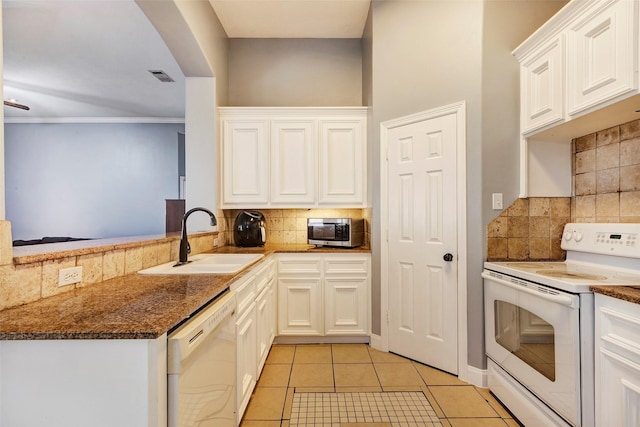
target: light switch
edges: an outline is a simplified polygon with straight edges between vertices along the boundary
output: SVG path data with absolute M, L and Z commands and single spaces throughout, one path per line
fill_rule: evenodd
M 492 209 L 495 210 L 502 210 L 503 208 L 503 194 L 501 193 L 493 193 L 492 196 Z

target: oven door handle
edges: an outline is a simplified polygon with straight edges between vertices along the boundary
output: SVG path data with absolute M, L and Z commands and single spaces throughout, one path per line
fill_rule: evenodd
M 563 294 L 552 294 L 541 292 L 523 285 L 519 285 L 492 275 L 484 271 L 481 276 L 485 279 L 490 280 L 504 286 L 520 291 L 534 295 L 540 298 L 573 308 L 577 308 L 577 304 L 576 299 L 569 295 Z

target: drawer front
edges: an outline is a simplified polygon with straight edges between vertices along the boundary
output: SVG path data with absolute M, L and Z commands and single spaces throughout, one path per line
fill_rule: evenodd
M 242 315 L 245 311 L 255 299 L 257 295 L 257 290 L 256 285 L 255 276 L 251 276 L 245 279 L 241 279 L 231 284 L 230 289 L 236 291 L 236 295 L 238 308 L 238 314 Z
M 635 361 L 640 363 L 640 306 L 626 301 L 604 297 L 597 295 L 597 303 L 596 308 L 599 322 L 597 322 L 597 333 L 602 345 Z
M 355 258 L 345 256 L 344 258 L 326 259 L 325 262 L 325 274 L 359 274 L 364 275 L 368 274 L 368 258 L 359 257 Z
M 257 268 L 257 273 L 256 271 L 255 277 L 258 295 L 268 284 L 275 276 L 275 263 L 272 261 L 267 261 L 261 267 Z
M 283 258 L 278 261 L 278 274 L 296 274 L 294 275 L 307 274 L 320 275 L 322 267 L 322 259 L 314 257 L 297 257 L 295 258 Z

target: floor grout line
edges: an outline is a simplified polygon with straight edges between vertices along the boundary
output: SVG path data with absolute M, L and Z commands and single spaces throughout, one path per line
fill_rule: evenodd
M 447 383 L 429 385 L 427 378 L 423 376 L 418 368 L 418 362 L 410 360 L 401 362 L 394 362 L 392 358 L 387 359 L 386 355 L 382 360 L 375 361 L 372 355 L 373 349 L 369 346 L 365 344 L 369 362 L 359 361 L 358 356 L 353 356 L 354 362 L 349 362 L 337 363 L 334 345 L 329 344 L 329 350 L 333 387 L 327 387 L 304 385 L 292 386 L 293 373 L 295 365 L 307 365 L 322 364 L 327 365 L 327 362 L 313 363 L 296 363 L 296 356 L 300 348 L 307 344 L 297 344 L 292 346 L 292 355 L 289 363 L 268 363 L 271 365 L 288 365 L 288 371 L 289 377 L 285 389 L 285 393 L 284 402 L 280 412 L 281 420 L 263 420 L 256 418 L 247 419 L 242 421 L 241 427 L 258 425 L 262 422 L 277 423 L 285 426 L 296 427 L 291 421 L 292 415 L 293 403 L 296 393 L 313 393 L 320 394 L 324 393 L 339 394 L 349 393 L 364 394 L 371 393 L 375 394 L 404 393 L 419 393 L 430 406 L 434 414 L 440 422 L 435 425 L 450 426 L 450 420 L 467 419 L 465 420 L 482 419 L 501 419 L 506 427 L 509 423 L 505 420 L 512 420 L 509 422 L 518 422 L 512 416 L 508 418 L 503 418 L 501 413 L 494 406 L 476 387 L 470 384 Z M 472 387 L 483 403 L 491 408 L 495 415 L 487 416 L 447 416 L 442 406 L 435 396 L 432 391 L 440 387 L 447 388 L 458 388 L 459 386 L 466 387 Z M 413 386 L 405 386 L 409 389 L 417 388 L 421 391 L 401 391 L 402 386 L 388 386 L 386 391 L 376 368 L 376 364 L 404 364 L 409 363 L 418 377 L 421 385 Z M 335 368 L 338 364 L 343 365 L 354 364 L 371 365 L 378 385 L 374 386 L 361 387 L 357 386 L 341 386 L 341 388 L 350 390 L 348 391 L 339 391 L 336 379 L 336 372 Z M 357 391 L 358 388 L 366 388 L 369 387 L 378 387 L 380 391 L 370 391 L 370 389 L 361 391 Z M 288 404 L 288 398 L 290 393 L 291 395 L 291 406 L 288 410 L 289 414 L 285 414 Z M 309 358 L 308 352 L 305 352 L 305 356 L 310 360 L 316 360 L 312 357 Z M 439 371 L 427 365 L 419 364 L 435 371 Z M 370 401 L 364 403 L 369 409 L 371 406 Z M 350 360 L 349 356 L 343 355 L 343 360 Z M 282 386 L 266 386 L 262 385 L 261 387 L 277 387 L 282 388 Z M 390 353 L 393 357 L 402 358 L 400 356 Z M 430 370 L 423 371 L 430 376 Z M 312 390 L 310 391 L 297 391 L 300 389 Z M 447 375 L 452 375 L 445 372 L 441 371 L 440 372 Z M 500 405 L 500 402 L 496 400 L 496 404 Z M 355 347 L 363 344 L 354 344 Z M 309 425 L 322 425 L 314 423 Z M 438 416 L 438 413 L 443 414 L 443 416 Z M 365 411 L 369 414 L 373 411 Z M 439 381 L 441 377 L 437 377 Z M 326 391 L 318 391 L 326 389 Z M 394 390 L 387 390 L 390 388 Z

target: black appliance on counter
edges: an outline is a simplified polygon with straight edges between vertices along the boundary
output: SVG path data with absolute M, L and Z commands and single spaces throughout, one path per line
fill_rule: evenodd
M 258 211 L 242 211 L 236 218 L 234 224 L 234 241 L 236 246 L 241 247 L 251 247 L 264 246 L 266 240 L 265 219 L 263 214 Z

